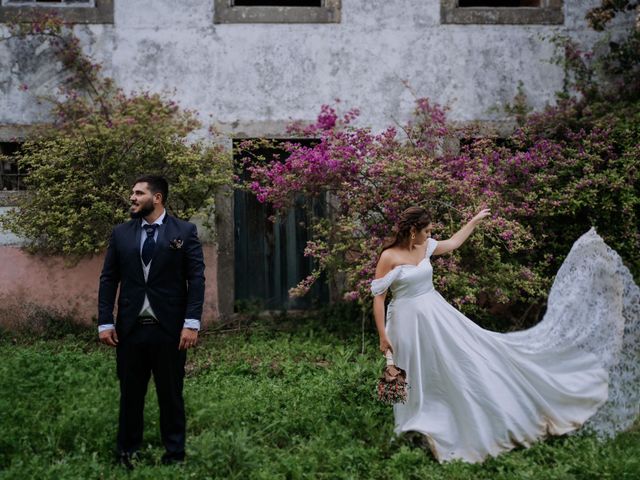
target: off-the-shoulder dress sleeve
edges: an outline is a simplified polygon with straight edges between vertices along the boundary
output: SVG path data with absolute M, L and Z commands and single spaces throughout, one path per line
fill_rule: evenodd
M 429 238 L 426 253 L 426 258 L 429 258 L 433 253 L 436 248 L 438 243 L 439 242 L 432 238 Z
M 378 279 L 374 279 L 371 283 L 371 291 L 374 296 L 379 295 L 385 292 L 391 285 L 398 275 L 400 269 L 396 267 L 390 271 L 384 276 Z

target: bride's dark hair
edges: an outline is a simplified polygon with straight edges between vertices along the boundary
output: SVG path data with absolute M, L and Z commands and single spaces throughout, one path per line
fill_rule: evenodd
M 397 226 L 397 230 L 394 236 L 387 240 L 383 245 L 381 252 L 387 249 L 406 242 L 411 233 L 411 227 L 413 227 L 417 230 L 420 230 L 432 223 L 430 214 L 422 207 L 414 206 L 408 208 L 401 213 Z

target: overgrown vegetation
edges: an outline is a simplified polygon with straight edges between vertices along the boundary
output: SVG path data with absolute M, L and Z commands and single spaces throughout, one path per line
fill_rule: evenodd
M 191 136 L 202 127 L 195 111 L 181 109 L 176 103 L 157 93 L 143 92 L 125 93 L 114 84 L 113 80 L 101 74 L 101 67 L 85 55 L 71 27 L 66 25 L 57 16 L 43 15 L 29 23 L 14 22 L 8 40 L 34 50 L 46 44 L 63 66 L 64 80 L 57 96 L 46 99 L 52 103 L 52 123 L 42 127 L 34 137 L 27 140 L 15 157 L 22 171 L 28 172 L 25 182 L 30 193 L 21 200 L 18 208 L 0 218 L 1 226 L 28 239 L 31 250 L 43 253 L 81 256 L 96 253 L 104 249 L 112 227 L 126 219 L 131 185 L 135 178 L 144 173 L 163 174 L 171 184 L 168 209 L 174 215 L 188 220 L 200 209 L 211 214 L 215 190 L 220 186 L 231 182 L 231 165 L 229 153 L 212 141 L 194 140 Z
M 119 404 L 114 352 L 95 343 L 95 330 L 82 330 L 71 319 L 35 310 L 24 331 L 0 332 L 0 478 L 74 479 L 78 478 L 399 479 L 640 479 L 640 425 L 604 443 L 587 434 L 551 439 L 473 466 L 460 462 L 438 465 L 416 436 L 394 437 L 392 410 L 375 401 L 374 386 L 383 364 L 373 333 L 364 334 L 365 351 L 355 317 L 357 306 L 343 311 L 337 305 L 317 318 L 291 320 L 285 316 L 232 334 L 211 332 L 189 356 L 185 392 L 188 423 L 187 464 L 181 468 L 160 466 L 161 447 L 157 403 L 151 390 L 146 407 L 146 440 L 139 466 L 131 474 L 112 464 Z M 364 130 L 341 128 L 350 123 L 352 112 L 339 122 L 336 113 L 326 108 L 314 129 L 326 139 L 305 151 L 292 143 L 292 161 L 252 188 L 266 200 L 288 199 L 274 189 L 323 196 L 333 185 L 337 200 L 348 193 L 363 203 L 333 203 L 335 225 L 321 220 L 315 227 L 319 239 L 308 247 L 323 268 L 346 272 L 352 299 L 366 294 L 376 250 L 393 217 L 409 201 L 421 203 L 424 194 L 441 220 L 439 234 L 444 237 L 490 193 L 497 218 L 465 251 L 437 267 L 447 270 L 446 283 L 438 286 L 467 310 L 494 315 L 503 301 L 514 301 L 505 319 L 539 302 L 570 243 L 592 223 L 638 273 L 638 142 L 640 130 L 637 82 L 630 88 L 609 88 L 638 66 L 637 32 L 610 48 L 600 64 L 565 42 L 568 72 L 587 72 L 571 76 L 558 106 L 525 120 L 522 129 L 504 142 L 485 138 L 468 145 L 459 156 L 438 156 L 438 138 L 446 127 L 442 109 L 422 100 L 417 106 L 418 121 L 406 126 L 410 143 L 399 144 L 395 136 L 377 137 Z M 127 185 L 137 172 L 156 167 L 173 180 L 173 208 L 187 216 L 204 197 L 206 189 L 225 182 L 226 157 L 208 145 L 185 143 L 185 138 L 196 126 L 194 118 L 155 94 L 125 95 L 104 80 L 105 95 L 71 95 L 85 88 L 84 79 L 72 76 L 54 127 L 26 146 L 21 160 L 31 167 L 32 188 L 39 192 L 23 208 L 30 209 L 35 219 L 12 217 L 11 228 L 32 237 L 34 249 L 75 254 L 97 251 L 107 236 L 103 229 L 123 219 Z M 50 19 L 37 30 L 13 34 L 42 34 L 62 42 L 64 27 Z M 603 2 L 603 18 L 620 12 L 624 2 Z M 435 166 L 438 176 L 430 183 L 418 174 L 423 166 Z M 360 160 L 380 158 L 379 171 L 362 171 Z M 84 56 L 61 56 L 63 62 L 85 61 Z M 221 169 L 201 170 L 205 158 Z M 369 201 L 380 210 L 363 216 Z M 148 141 L 149 135 L 159 135 L 158 143 Z M 91 72 L 97 66 L 85 65 L 81 70 Z M 68 210 L 55 210 L 57 201 Z M 95 178 L 83 168 L 95 169 Z
M 248 159 L 252 179 L 246 185 L 262 200 L 284 212 L 298 195 L 327 199 L 329 218 L 314 218 L 313 237 L 305 252 L 317 261 L 318 269 L 290 293 L 302 296 L 324 271 L 345 276 L 345 299 L 358 301 L 366 307 L 370 300 L 369 286 L 381 246 L 404 208 L 421 204 L 433 213 L 435 238 L 448 238 L 483 205 L 491 208 L 493 214 L 461 249 L 434 260 L 437 287 L 452 303 L 486 326 L 503 329 L 523 328 L 538 322 L 554 276 L 574 241 L 592 226 L 621 255 L 636 277 L 640 278 L 640 44 L 640 30 L 631 27 L 623 34 L 599 43 L 597 52 L 583 51 L 568 38 L 556 37 L 560 61 L 566 72 L 566 82 L 556 104 L 539 113 L 529 113 L 521 93 L 510 109 L 522 126 L 508 138 L 475 137 L 454 154 L 446 150 L 447 139 L 460 135 L 469 137 L 470 132 L 456 132 L 447 121 L 445 109 L 425 99 L 417 99 L 414 118 L 400 128 L 390 127 L 379 134 L 352 126 L 357 109 L 340 116 L 333 107 L 324 106 L 316 124 L 303 128 L 293 125 L 293 132 L 320 139 L 312 146 L 291 142 L 285 145 L 289 155 L 287 159 Z M 612 16 L 606 1 L 604 17 Z M 599 20 L 598 27 L 604 28 L 606 21 Z M 616 4 L 616 13 L 625 10 Z
M 476 466 L 459 462 L 439 465 L 415 436 L 393 437 L 393 411 L 375 400 L 375 384 L 384 360 L 377 354 L 373 334 L 366 337 L 368 355 L 360 355 L 360 334 L 348 318 L 338 321 L 340 311 L 326 311 L 325 317 L 306 320 L 279 318 L 272 323 L 254 324 L 251 330 L 230 334 L 209 334 L 189 357 L 185 390 L 188 426 L 187 463 L 183 468 L 160 466 L 161 447 L 157 402 L 151 385 L 146 406 L 145 442 L 139 467 L 130 474 L 112 463 L 117 423 L 118 391 L 113 350 L 70 336 L 60 340 L 43 341 L 30 336 L 0 339 L 0 419 L 0 479 L 150 478 L 301 479 L 471 479 L 478 480 L 537 479 L 632 479 L 640 476 L 640 432 L 638 428 L 602 443 L 587 434 L 553 439 L 525 450 L 521 448 Z

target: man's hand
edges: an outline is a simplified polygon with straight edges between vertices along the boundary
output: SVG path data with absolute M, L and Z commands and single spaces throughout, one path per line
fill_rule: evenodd
M 118 345 L 118 337 L 115 329 L 111 329 L 99 332 L 99 340 L 106 345 L 114 347 Z
M 194 346 L 197 344 L 198 335 L 198 331 L 194 329 L 183 328 L 181 332 L 179 347 L 180 350 L 185 350 Z

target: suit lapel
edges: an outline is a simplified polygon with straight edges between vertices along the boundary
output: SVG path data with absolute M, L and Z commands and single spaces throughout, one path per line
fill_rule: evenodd
M 170 220 L 168 213 L 165 216 L 163 223 L 158 229 L 158 235 L 156 241 L 156 245 L 152 259 L 148 279 L 150 279 L 158 273 L 161 269 L 167 249 L 169 248 L 169 240 L 171 237 L 173 224 Z
M 132 222 L 132 227 L 130 230 L 129 237 L 127 241 L 127 245 L 131 245 L 133 250 L 132 256 L 134 257 L 134 269 L 136 273 L 140 280 L 144 283 L 144 276 L 141 259 L 141 236 L 142 232 L 141 225 L 141 221 L 137 219 Z

